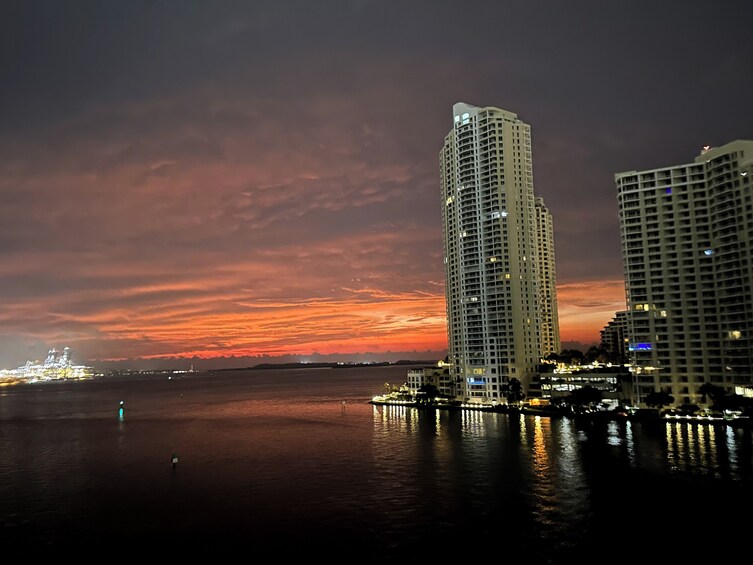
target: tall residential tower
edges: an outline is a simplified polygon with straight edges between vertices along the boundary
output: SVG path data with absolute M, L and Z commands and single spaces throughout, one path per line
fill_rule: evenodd
M 642 403 L 650 391 L 661 390 L 671 393 L 678 404 L 704 402 L 699 390 L 705 381 L 731 390 L 734 384 L 750 384 L 753 367 L 753 195 L 751 180 L 753 173 L 753 141 L 735 141 L 718 148 L 706 147 L 693 163 L 642 171 L 631 171 L 615 175 L 618 196 L 622 251 L 627 299 L 629 352 L 636 372 L 636 400 Z
M 560 353 L 561 347 L 559 330 L 555 259 L 552 216 L 544 204 L 543 198 L 536 196 L 535 203 L 539 269 L 539 302 L 541 321 L 541 355 L 545 357 L 552 353 Z
M 473 402 L 491 402 L 503 399 L 504 384 L 516 377 L 527 390 L 542 355 L 542 328 L 546 320 L 550 325 L 546 332 L 547 347 L 559 347 L 556 302 L 551 220 L 541 200 L 537 203 L 533 189 L 530 127 L 511 112 L 492 107 L 480 108 L 459 102 L 453 106 L 453 127 L 446 137 L 440 156 L 441 189 L 450 371 L 456 397 Z M 546 255 L 542 265 L 540 255 Z

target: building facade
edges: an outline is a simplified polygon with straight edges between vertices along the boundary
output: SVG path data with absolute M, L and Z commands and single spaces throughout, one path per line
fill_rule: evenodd
M 608 354 L 611 362 L 618 363 L 625 363 L 629 361 L 628 350 L 628 311 L 618 311 L 611 321 L 600 331 L 601 341 L 601 346 Z
M 552 353 L 560 353 L 561 347 L 559 328 L 554 241 L 553 232 L 553 223 L 551 214 L 544 204 L 543 198 L 535 197 L 536 228 L 538 251 L 538 262 L 539 304 L 541 323 L 540 329 L 541 339 L 541 356 L 545 357 Z
M 636 399 L 641 403 L 652 390 L 663 390 L 673 395 L 677 404 L 701 404 L 705 400 L 698 390 L 706 382 L 722 386 L 731 393 L 736 385 L 750 384 L 753 367 L 753 252 L 751 238 L 753 231 L 753 196 L 750 189 L 753 172 L 753 141 L 735 141 L 718 148 L 705 147 L 693 163 L 642 171 L 631 171 L 614 175 L 617 187 L 622 250 L 628 312 L 628 348 L 634 370 Z
M 541 201 L 538 213 L 533 183 L 530 127 L 511 112 L 492 107 L 481 108 L 458 102 L 453 108 L 453 125 L 439 154 L 448 331 L 448 355 L 455 396 L 467 402 L 493 402 L 503 400 L 502 388 L 512 378 L 518 378 L 526 392 L 542 355 L 542 315 L 556 316 L 556 294 L 551 291 L 555 282 L 550 218 Z M 551 288 L 548 295 L 542 294 L 540 253 L 541 247 L 537 221 L 546 225 Z M 542 307 L 543 295 L 549 296 L 550 306 Z
M 441 361 L 437 365 L 428 367 L 410 369 L 407 374 L 407 387 L 412 395 L 417 395 L 422 387 L 426 385 L 430 385 L 436 387 L 438 393 L 443 396 L 448 397 L 454 396 L 454 388 L 449 370 L 449 365 Z

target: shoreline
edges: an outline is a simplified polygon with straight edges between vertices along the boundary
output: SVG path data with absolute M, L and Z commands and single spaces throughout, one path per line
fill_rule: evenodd
M 392 406 L 407 407 L 425 410 L 443 410 L 460 411 L 464 410 L 514 415 L 523 415 L 558 418 L 563 417 L 577 420 L 629 422 L 650 422 L 704 424 L 723 424 L 736 428 L 751 429 L 752 419 L 747 416 L 724 417 L 718 416 L 665 415 L 650 411 L 627 414 L 623 412 L 605 411 L 595 411 L 579 413 L 562 410 L 511 406 L 505 404 L 491 405 L 481 405 L 438 403 L 433 404 L 408 401 L 381 399 L 374 397 L 369 403 L 376 406 Z

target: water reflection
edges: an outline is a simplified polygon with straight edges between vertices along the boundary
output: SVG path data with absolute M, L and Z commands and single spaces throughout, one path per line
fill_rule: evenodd
M 633 423 L 629 421 L 625 423 L 624 430 L 625 443 L 624 443 L 631 466 L 635 464 L 636 460 L 635 447 L 633 436 Z
M 749 499 L 753 480 L 753 453 L 750 430 L 735 430 L 725 426 L 682 422 L 595 421 L 469 411 L 427 410 L 401 406 L 374 407 L 372 452 L 374 473 L 390 479 L 390 489 L 380 493 L 379 502 L 392 510 L 388 520 L 414 524 L 417 530 L 438 540 L 453 539 L 475 548 L 511 543 L 533 562 L 566 562 L 580 558 L 584 549 L 613 552 L 619 536 L 639 524 L 650 530 L 673 532 L 677 535 L 694 527 L 699 504 L 707 511 L 722 513 L 737 499 Z M 385 541 L 396 532 L 387 527 Z M 667 511 L 672 514 L 672 523 L 666 521 Z
M 532 483 L 532 494 L 536 500 L 537 516 L 544 524 L 551 525 L 556 521 L 551 514 L 556 513 L 557 495 L 555 491 L 555 484 L 556 478 L 552 468 L 549 455 L 552 448 L 546 444 L 551 443 L 551 432 L 550 421 L 547 417 L 543 422 L 540 416 L 535 416 L 531 426 L 527 426 L 530 440 L 525 448 L 530 449 L 532 457 L 531 467 Z
M 463 436 L 472 439 L 476 439 L 486 436 L 484 413 L 476 410 L 465 410 L 461 412 L 462 432 Z
M 709 425 L 675 422 L 666 424 L 666 436 L 667 458 L 668 464 L 673 471 L 704 474 L 715 477 L 724 477 L 741 478 L 745 477 L 745 472 L 740 468 L 737 453 L 741 443 L 750 442 L 750 433 L 743 433 L 738 437 L 733 428 L 721 425 Z
M 402 406 L 373 407 L 376 452 L 388 444 L 394 450 L 393 433 L 406 434 L 404 450 L 411 451 L 415 433 L 422 438 L 432 437 L 431 450 L 448 454 L 455 452 L 478 458 L 483 456 L 494 459 L 504 453 L 502 465 L 524 460 L 530 462 L 526 472 L 533 494 L 548 502 L 554 489 L 559 493 L 584 488 L 584 475 L 596 460 L 604 472 L 607 468 L 644 470 L 649 472 L 706 475 L 711 477 L 750 478 L 751 460 L 751 430 L 737 430 L 725 425 L 681 422 L 662 422 L 636 423 L 629 421 L 582 422 L 564 418 L 498 414 L 471 410 L 452 412 L 441 410 L 423 410 Z M 512 441 L 519 453 L 511 457 L 509 446 L 500 444 Z
M 727 428 L 726 431 L 724 441 L 725 439 L 724 445 L 727 447 L 728 457 L 732 466 L 737 466 L 738 460 L 735 438 L 735 431 L 731 428 Z

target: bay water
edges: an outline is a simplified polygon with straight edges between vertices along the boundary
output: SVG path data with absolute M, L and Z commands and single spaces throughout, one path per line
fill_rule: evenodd
M 406 379 L 406 366 L 281 369 L 111 376 L 87 381 L 19 385 L 0 389 L 0 539 L 3 555 L 18 558 L 74 557 L 83 559 L 210 558 L 218 562 L 248 558 L 324 558 L 331 562 L 405 562 L 417 559 L 524 559 L 531 563 L 634 562 L 647 556 L 696 561 L 747 550 L 753 504 L 753 442 L 750 429 L 684 422 L 592 422 L 558 418 L 370 405 L 371 397 Z

